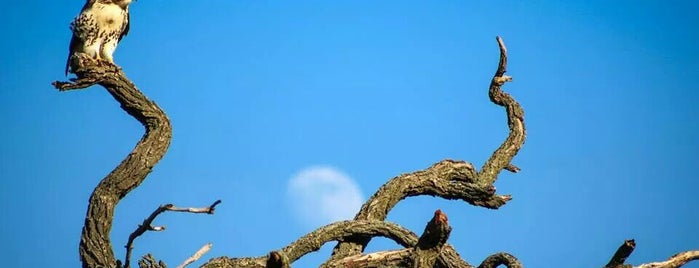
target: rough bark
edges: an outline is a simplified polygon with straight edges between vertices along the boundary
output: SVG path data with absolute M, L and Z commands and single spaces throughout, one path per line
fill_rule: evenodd
M 472 205 L 495 209 L 499 208 L 512 198 L 508 195 L 495 195 L 495 182 L 500 171 L 504 169 L 515 172 L 520 169 L 509 163 L 525 142 L 526 132 L 524 121 L 524 113 L 519 103 L 501 89 L 503 84 L 512 80 L 510 76 L 505 75 L 507 64 L 507 50 L 501 38 L 497 37 L 500 54 L 498 66 L 489 88 L 489 96 L 491 101 L 497 105 L 505 107 L 509 131 L 508 137 L 486 162 L 479 173 L 470 162 L 445 160 L 434 165 L 426 170 L 400 176 L 393 179 L 380 188 L 363 206 L 354 219 L 359 220 L 384 220 L 389 212 L 400 200 L 410 196 L 427 195 L 437 196 L 448 199 L 461 199 Z M 369 242 L 371 237 L 359 236 L 355 236 L 337 245 L 330 260 L 342 258 L 361 253 Z
M 145 128 L 145 133 L 132 151 L 116 168 L 100 181 L 90 197 L 79 247 L 80 258 L 84 268 L 91 267 L 116 267 L 117 263 L 110 239 L 110 235 L 115 207 L 119 201 L 131 191 L 142 183 L 155 165 L 164 155 L 169 147 L 172 135 L 172 129 L 168 117 L 155 103 L 142 94 L 117 66 L 103 62 L 94 61 L 82 55 L 72 59 L 77 79 L 74 83 L 53 82 L 56 88 L 62 91 L 85 88 L 95 84 L 101 85 L 121 104 L 121 108 L 140 122 Z
M 434 215 L 434 216 L 428 223 L 422 235 L 413 250 L 413 253 L 411 257 L 412 261 L 412 268 L 433 267 L 435 264 L 439 255 L 451 232 L 452 228 L 448 223 L 447 216 L 439 210 L 437 210 Z
M 504 265 L 509 268 L 521 268 L 523 267 L 517 258 L 510 254 L 505 252 L 501 252 L 492 255 L 486 258 L 477 268 L 494 268 L 499 266 Z

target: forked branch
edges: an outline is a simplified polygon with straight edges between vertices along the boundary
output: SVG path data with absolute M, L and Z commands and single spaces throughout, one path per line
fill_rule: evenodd
M 213 214 L 217 205 L 221 203 L 221 200 L 218 200 L 208 207 L 200 208 L 180 208 L 176 207 L 172 204 L 161 205 L 147 218 L 131 233 L 128 239 L 126 246 L 126 252 L 124 268 L 129 268 L 130 264 L 131 256 L 133 248 L 133 243 L 136 239 L 147 231 L 161 231 L 165 230 L 165 226 L 153 226 L 152 223 L 158 215 L 166 211 L 183 212 L 196 213 L 200 213 Z

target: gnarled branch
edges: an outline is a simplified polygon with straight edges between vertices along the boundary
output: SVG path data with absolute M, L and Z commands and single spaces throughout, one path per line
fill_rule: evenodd
M 110 239 L 110 233 L 113 220 L 114 210 L 118 202 L 132 190 L 142 183 L 155 165 L 164 155 L 169 147 L 172 135 L 172 129 L 168 117 L 157 105 L 138 90 L 135 86 L 116 65 L 93 60 L 82 53 L 72 59 L 78 67 L 75 71 L 78 78 L 73 83 L 63 82 L 53 82 L 54 86 L 61 91 L 84 88 L 97 83 L 102 86 L 121 104 L 121 108 L 140 122 L 145 128 L 145 133 L 133 150 L 115 169 L 102 179 L 91 195 L 79 246 L 80 257 L 83 267 L 115 267 L 117 264 Z
M 362 207 L 355 220 L 384 220 L 388 213 L 400 200 L 411 196 L 428 195 L 437 196 L 448 199 L 461 199 L 473 205 L 494 209 L 499 208 L 512 198 L 508 195 L 500 196 L 495 194 L 495 189 L 493 185 L 500 171 L 504 169 L 516 172 L 519 168 L 509 163 L 523 145 L 526 135 L 523 109 L 511 96 L 500 89 L 505 82 L 511 81 L 511 77 L 505 75 L 507 64 L 507 50 L 501 38 L 497 37 L 500 53 L 499 64 L 489 88 L 489 96 L 492 102 L 506 108 L 509 131 L 508 137 L 486 162 L 480 172 L 476 171 L 472 164 L 462 161 L 444 160 L 423 171 L 398 176 L 382 186 Z M 362 253 L 371 238 L 363 236 L 353 236 L 346 241 L 340 243 L 335 247 L 330 261 Z M 444 254 L 450 250 L 444 250 Z
M 507 115 L 508 126 L 510 131 L 507 138 L 485 163 L 478 174 L 478 178 L 481 183 L 487 185 L 493 184 L 501 170 L 505 169 L 512 172 L 518 172 L 519 168 L 510 163 L 521 147 L 524 143 L 526 138 L 526 131 L 524 121 L 524 114 L 523 110 L 518 102 L 508 94 L 501 90 L 501 86 L 506 82 L 512 81 L 512 77 L 505 75 L 507 67 L 507 50 L 502 39 L 498 36 L 496 39 L 498 43 L 500 51 L 500 58 L 498 67 L 489 87 L 489 96 L 491 101 L 497 105 L 505 107 Z

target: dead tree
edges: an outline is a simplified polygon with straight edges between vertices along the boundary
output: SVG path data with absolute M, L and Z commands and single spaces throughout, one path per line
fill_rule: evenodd
M 489 88 L 489 97 L 493 103 L 505 108 L 509 133 L 502 145 L 496 149 L 479 171 L 469 161 L 443 160 L 424 170 L 400 175 L 389 180 L 363 205 L 353 220 L 338 222 L 320 228 L 302 237 L 285 247 L 263 256 L 242 258 L 220 257 L 212 258 L 201 266 L 206 268 L 229 267 L 287 267 L 306 254 L 320 249 L 323 244 L 335 241 L 339 242 L 328 259 L 321 267 L 449 267 L 470 268 L 475 267 L 464 260 L 447 241 L 452 229 L 445 214 L 437 209 L 420 236 L 395 223 L 385 221 L 387 214 L 399 202 L 408 197 L 427 195 L 453 200 L 462 200 L 474 206 L 497 209 L 511 200 L 511 195 L 497 195 L 494 183 L 502 170 L 518 172 L 519 168 L 510 163 L 525 142 L 526 134 L 523 109 L 513 97 L 501 90 L 502 86 L 513 79 L 506 75 L 507 51 L 502 40 L 497 37 L 501 58 Z M 142 183 L 155 165 L 165 154 L 171 141 L 172 131 L 169 119 L 157 105 L 136 88 L 119 67 L 105 62 L 93 60 L 83 54 L 70 58 L 77 79 L 70 82 L 53 82 L 54 86 L 61 91 L 87 88 L 97 84 L 102 86 L 120 103 L 122 108 L 145 127 L 145 133 L 132 152 L 96 186 L 90 198 L 81 237 L 79 251 L 83 267 L 130 267 L 133 241 L 146 231 L 162 231 L 164 227 L 153 226 L 152 222 L 160 214 L 167 211 L 213 214 L 220 200 L 205 208 L 178 208 L 171 204 L 160 206 L 138 226 L 128 239 L 126 255 L 122 261 L 115 257 L 110 237 L 115 207 L 122 198 Z M 688 251 L 671 256 L 668 261 L 644 264 L 638 268 L 665 267 L 679 267 L 693 260 L 699 259 L 699 251 Z M 516 257 L 501 251 L 488 257 L 477 267 L 486 268 L 503 265 L 510 268 L 523 267 Z M 367 254 L 363 251 L 372 238 L 379 236 L 391 239 L 404 248 Z M 624 263 L 635 247 L 634 240 L 626 240 L 605 267 L 633 267 Z M 166 265 L 149 254 L 138 260 L 139 267 L 158 268 Z M 199 259 L 212 246 L 208 243 L 178 267 L 183 267 Z

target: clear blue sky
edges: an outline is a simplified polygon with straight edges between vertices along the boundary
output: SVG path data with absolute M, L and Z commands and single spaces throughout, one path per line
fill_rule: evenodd
M 257 256 L 282 247 L 314 228 L 295 220 L 286 192 L 289 179 L 308 166 L 330 166 L 354 179 L 365 199 L 392 176 L 425 168 L 444 158 L 464 159 L 480 166 L 506 135 L 504 111 L 487 100 L 487 86 L 497 64 L 496 34 L 503 37 L 510 51 L 509 72 L 516 81 L 505 86 L 524 106 L 529 138 L 514 163 L 522 168 L 521 174 L 503 174 L 497 184 L 498 192 L 514 194 L 514 200 L 497 212 L 429 197 L 407 199 L 390 212 L 389 219 L 420 233 L 436 208 L 446 211 L 454 228 L 450 241 L 464 258 L 474 265 L 493 252 L 506 251 L 516 255 L 529 267 L 550 267 L 554 263 L 569 267 L 601 267 L 626 238 L 636 238 L 638 248 L 628 261 L 634 264 L 662 260 L 680 251 L 699 248 L 699 184 L 696 171 L 699 166 L 699 94 L 697 90 L 699 31 L 698 4 L 687 1 L 587 1 L 563 4 L 559 1 L 363 1 L 216 1 L 146 0 L 133 2 L 131 31 L 118 48 L 114 58 L 138 86 L 171 116 L 175 137 L 167 155 L 143 184 L 118 205 L 112 235 L 120 259 L 129 233 L 158 205 L 171 202 L 181 206 L 204 206 L 219 198 L 223 200 L 215 215 L 167 214 L 157 219 L 168 231 L 147 233 L 136 242 L 136 257 L 151 252 L 174 267 L 208 241 L 215 245 L 204 258 L 219 256 Z M 30 0 L 4 5 L 0 15 L 0 29 L 4 38 L 0 45 L 0 147 L 0 240 L 5 244 L 3 264 L 8 267 L 78 267 L 77 248 L 87 202 L 93 188 L 133 147 L 143 131 L 101 87 L 59 94 L 49 83 L 62 78 L 70 32 L 67 26 L 83 5 L 83 1 L 51 2 Z M 313 254 L 295 265 L 306 268 L 320 263 L 324 256 Z M 396 248 L 392 243 L 381 240 L 369 250 Z

